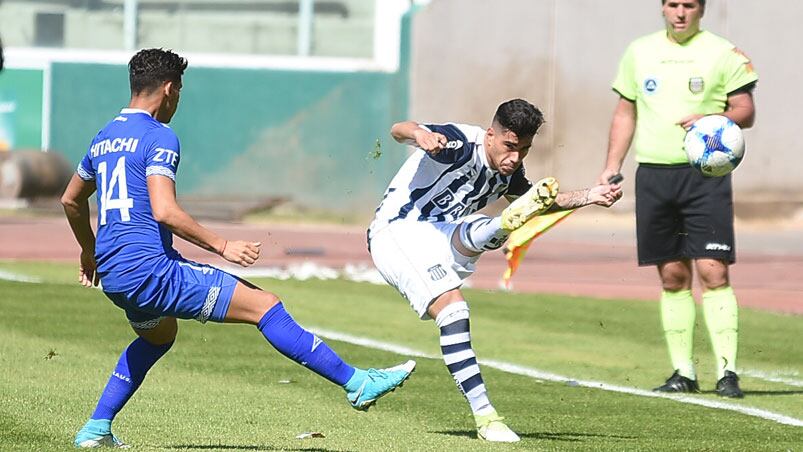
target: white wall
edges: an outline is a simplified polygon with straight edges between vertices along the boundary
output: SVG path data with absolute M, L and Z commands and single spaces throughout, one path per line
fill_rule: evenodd
M 594 0 L 508 0 L 493 2 L 480 0 L 434 0 L 417 14 L 413 23 L 411 119 L 434 121 L 461 121 L 487 126 L 498 103 L 517 96 L 528 99 L 544 111 L 547 121 L 526 164 L 531 177 L 555 174 L 566 188 L 578 188 L 594 182 L 604 163 L 610 119 L 617 97 L 610 88 L 621 55 L 630 40 L 663 27 L 659 0 L 621 0 L 614 2 Z M 799 24 L 803 16 L 803 2 L 796 0 L 710 0 L 703 22 L 704 28 L 727 37 L 752 58 L 760 79 L 756 92 L 757 120 L 755 128 L 746 131 L 747 157 L 733 178 L 738 201 L 793 199 L 803 204 L 803 168 L 797 155 L 803 151 L 803 144 L 797 137 L 800 115 L 793 107 L 803 104 L 803 90 L 799 81 L 803 68 L 799 46 L 803 39 Z M 624 171 L 627 190 L 633 182 L 634 165 L 630 154 Z

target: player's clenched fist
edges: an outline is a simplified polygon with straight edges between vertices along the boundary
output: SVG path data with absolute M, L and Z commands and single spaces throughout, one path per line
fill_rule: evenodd
M 261 250 L 261 242 L 237 241 L 228 241 L 225 245 L 221 256 L 228 261 L 245 267 L 252 265 L 258 258 Z
M 602 206 L 609 207 L 621 198 L 623 193 L 620 185 L 616 184 L 600 184 L 589 189 L 588 198 L 588 202 Z
M 435 155 L 443 149 L 447 143 L 447 139 L 442 133 L 431 132 L 421 128 L 419 128 L 413 132 L 413 133 L 417 146 L 429 154 Z

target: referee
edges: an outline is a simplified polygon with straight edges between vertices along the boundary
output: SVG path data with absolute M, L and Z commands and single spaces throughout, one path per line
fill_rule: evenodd
M 611 124 L 606 166 L 599 179 L 602 183 L 618 172 L 632 143 L 638 165 L 635 184 L 638 255 L 639 265 L 657 267 L 663 290 L 660 302 L 662 324 L 674 373 L 656 392 L 699 392 L 692 351 L 696 310 L 691 290 L 695 269 L 703 290 L 702 304 L 717 366 L 716 393 L 724 397 L 743 398 L 736 372 L 738 321 L 737 301 L 729 280 L 728 269 L 735 259 L 731 176 L 707 178 L 690 166 L 683 147 L 685 131 L 698 119 L 706 115 L 720 114 L 728 117 L 744 129 L 753 125 L 755 111 L 752 92 L 758 78 L 748 58 L 726 39 L 699 28 L 705 9 L 706 0 L 661 0 L 666 29 L 633 40 L 622 57 L 613 87 L 619 98 Z

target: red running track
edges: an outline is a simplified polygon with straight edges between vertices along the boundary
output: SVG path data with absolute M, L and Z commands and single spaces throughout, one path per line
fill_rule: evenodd
M 660 292 L 656 271 L 653 267 L 638 268 L 635 257 L 635 243 L 630 222 L 620 219 L 602 218 L 570 219 L 534 242 L 513 281 L 513 291 L 531 293 L 554 293 L 609 298 L 656 300 Z M 740 229 L 737 224 L 737 264 L 731 267 L 731 278 L 741 306 L 794 314 L 803 314 L 803 241 L 800 230 L 780 230 L 776 228 Z M 340 269 L 347 264 L 373 265 L 365 247 L 365 230 L 359 227 L 222 224 L 210 224 L 211 228 L 229 239 L 247 239 L 263 241 L 263 253 L 256 266 L 281 266 L 308 261 Z M 63 261 L 77 260 L 78 249 L 65 220 L 60 218 L 2 217 L 0 221 L 0 259 Z M 481 257 L 476 274 L 468 281 L 472 287 L 482 289 L 497 289 L 506 264 L 502 252 L 493 252 Z M 220 265 L 224 264 L 223 260 L 176 238 L 176 246 L 183 255 L 194 260 Z

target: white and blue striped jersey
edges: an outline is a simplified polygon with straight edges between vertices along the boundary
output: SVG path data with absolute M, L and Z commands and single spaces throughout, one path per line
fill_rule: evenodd
M 435 222 L 453 221 L 471 214 L 503 196 L 520 196 L 530 188 L 531 184 L 525 177 L 523 164 L 511 176 L 505 176 L 490 167 L 484 146 L 485 129 L 469 125 L 449 123 L 423 125 L 427 130 L 443 134 L 448 139 L 445 148 L 435 155 L 430 155 L 419 148 L 409 157 L 389 184 L 368 231 L 369 242 L 374 234 L 392 222 L 403 220 Z

